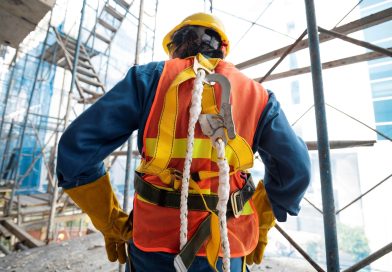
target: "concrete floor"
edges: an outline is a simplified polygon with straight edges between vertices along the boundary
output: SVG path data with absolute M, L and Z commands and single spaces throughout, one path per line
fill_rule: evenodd
M 67 241 L 60 243 L 19 252 L 15 252 L 0 259 L 0 271 L 15 272 L 41 272 L 45 271 L 58 272 L 66 272 L 73 271 L 77 272 L 96 271 L 118 271 L 118 264 L 109 262 L 106 257 L 103 240 L 100 234 L 91 234 L 78 239 Z M 265 258 L 264 262 L 260 265 L 250 267 L 250 271 L 255 272 L 310 272 L 315 271 L 305 260 L 295 260 L 287 258 Z

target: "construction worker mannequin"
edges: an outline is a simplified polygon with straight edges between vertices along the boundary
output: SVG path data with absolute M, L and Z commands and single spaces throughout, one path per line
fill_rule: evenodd
M 298 215 L 299 204 L 310 181 L 310 164 L 307 149 L 302 140 L 295 135 L 273 93 L 265 90 L 261 85 L 248 78 L 224 59 L 230 51 L 230 43 L 223 26 L 219 19 L 209 14 L 197 13 L 186 18 L 164 37 L 163 46 L 171 60 L 132 67 L 122 81 L 70 124 L 59 142 L 57 170 L 59 184 L 91 219 L 93 224 L 104 235 L 108 260 L 123 263 L 127 260 L 126 247 L 129 243 L 129 258 L 132 268 L 128 265 L 127 270 L 141 272 L 160 271 L 246 271 L 246 264 L 260 263 L 265 248 L 267 231 L 273 226 L 275 218 L 279 221 L 286 221 L 287 214 Z M 138 130 L 138 148 L 141 155 L 141 163 L 136 170 L 134 181 L 135 194 L 132 214 L 128 215 L 122 211 L 111 188 L 109 176 L 101 162 L 126 140 L 134 130 Z M 255 187 L 248 171 L 253 165 L 253 155 L 255 151 L 259 153 L 265 165 L 264 182 Z

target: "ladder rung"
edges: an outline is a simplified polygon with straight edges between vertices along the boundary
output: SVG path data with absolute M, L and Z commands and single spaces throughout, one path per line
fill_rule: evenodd
M 124 0 L 114 0 L 115 2 L 126 10 L 128 10 L 130 6 L 131 5 Z
M 77 70 L 78 73 L 92 78 L 97 77 L 95 73 L 92 70 L 84 68 L 84 67 L 79 66 L 78 65 Z
M 77 103 L 84 104 L 91 104 L 96 102 L 99 97 L 90 97 L 88 98 L 81 98 L 77 100 L 79 102 Z
M 107 22 L 100 18 L 98 18 L 98 23 L 102 25 L 104 27 L 113 32 L 116 32 L 117 30 L 117 29 Z
M 62 42 L 65 44 L 72 44 L 76 45 L 77 41 L 72 38 L 71 37 L 60 34 Z
M 111 40 L 96 32 L 94 32 L 93 35 L 104 42 L 108 44 L 110 44 Z
M 103 95 L 104 94 L 100 94 L 90 90 L 82 87 L 82 89 L 81 87 L 82 91 L 93 96 L 94 97 L 99 97 Z
M 84 82 L 84 83 L 98 87 L 103 87 L 103 84 L 97 81 L 98 80 L 93 80 L 90 78 L 84 76 L 78 75 L 77 77 L 79 81 Z
M 109 5 L 105 5 L 105 8 L 104 6 L 105 11 L 111 15 L 118 20 L 121 21 L 123 20 L 124 16 L 116 10 L 116 9 Z
M 87 69 L 91 69 L 92 68 L 90 64 L 82 61 L 78 61 L 78 68 L 79 66 Z
M 79 51 L 79 59 L 85 60 L 89 60 L 89 57 L 84 53 L 80 50 Z M 70 54 L 73 57 L 75 53 L 75 51 L 73 49 L 69 48 L 67 48 L 67 50 Z
M 74 49 L 76 48 L 76 44 L 70 42 L 67 42 L 63 44 L 66 46 L 64 47 Z
M 90 64 L 88 64 L 90 63 L 83 61 L 88 59 L 79 58 L 77 66 L 80 66 L 85 68 L 90 69 L 92 68 Z M 74 59 L 72 54 L 68 53 L 68 56 L 72 64 L 73 64 L 73 59 Z
M 65 57 L 62 58 L 61 57 L 57 63 L 57 66 L 65 68 L 67 65 L 67 63 Z
M 74 52 L 76 48 L 76 44 L 70 43 L 66 43 L 65 45 L 67 49 L 72 50 Z M 79 52 L 85 52 L 82 50 L 82 46 L 79 46 L 80 49 Z

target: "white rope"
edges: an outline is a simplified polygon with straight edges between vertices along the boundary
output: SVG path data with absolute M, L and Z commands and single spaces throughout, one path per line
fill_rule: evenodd
M 187 203 L 189 187 L 190 169 L 192 160 L 194 139 L 194 134 L 195 126 L 201 112 L 201 105 L 203 86 L 203 82 L 205 78 L 205 71 L 201 69 L 197 72 L 192 92 L 192 97 L 190 111 L 190 117 L 188 127 L 186 158 L 185 156 L 181 191 L 180 214 L 180 219 L 181 223 L 180 228 L 180 250 L 183 248 L 187 241 L 188 223 L 187 217 L 188 213 L 187 207 Z
M 189 189 L 190 169 L 192 161 L 194 138 L 194 132 L 197 121 L 201 112 L 201 106 L 203 87 L 203 82 L 205 78 L 205 71 L 200 68 L 197 73 L 193 86 L 189 121 L 188 125 L 187 146 L 183 172 L 181 191 L 180 214 L 180 250 L 184 247 L 187 242 L 188 224 L 188 212 L 187 205 Z M 218 195 L 219 199 L 217 205 L 218 215 L 220 223 L 220 233 L 222 241 L 223 255 L 223 272 L 230 272 L 230 246 L 228 238 L 227 222 L 226 217 L 227 209 L 227 205 L 229 198 L 230 190 L 230 186 L 229 182 L 230 178 L 229 173 L 230 169 L 225 156 L 225 144 L 222 139 L 218 139 L 214 146 L 217 150 L 218 159 L 217 163 L 219 168 L 219 178 Z
M 229 182 L 230 178 L 229 173 L 230 169 L 227 161 L 225 155 L 225 144 L 222 139 L 219 138 L 216 143 L 215 146 L 217 150 L 217 154 L 218 158 L 217 162 L 219 169 L 219 177 L 218 196 L 219 198 L 217 206 L 219 220 L 220 222 L 220 233 L 222 242 L 223 254 L 223 271 L 226 272 L 230 271 L 230 246 L 228 238 L 227 222 L 226 217 L 227 209 L 227 205 L 229 198 L 230 190 L 230 186 Z

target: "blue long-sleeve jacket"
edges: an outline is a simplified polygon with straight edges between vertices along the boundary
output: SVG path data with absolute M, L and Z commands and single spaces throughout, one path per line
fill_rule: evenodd
M 102 161 L 112 152 L 127 140 L 133 131 L 138 130 L 138 150 L 142 151 L 142 139 L 144 128 L 165 62 L 153 62 L 146 65 L 132 67 L 123 80 L 116 85 L 104 96 L 78 117 L 66 130 L 60 140 L 58 148 L 57 173 L 59 186 L 67 189 L 93 182 L 106 173 Z M 287 213 L 291 215 L 297 215 L 299 211 L 299 204 L 310 181 L 310 162 L 307 149 L 302 140 L 295 135 L 273 93 L 270 92 L 268 101 L 258 125 L 254 140 L 253 151 L 258 151 L 265 165 L 265 170 L 264 184 L 275 215 L 278 221 L 286 221 Z

